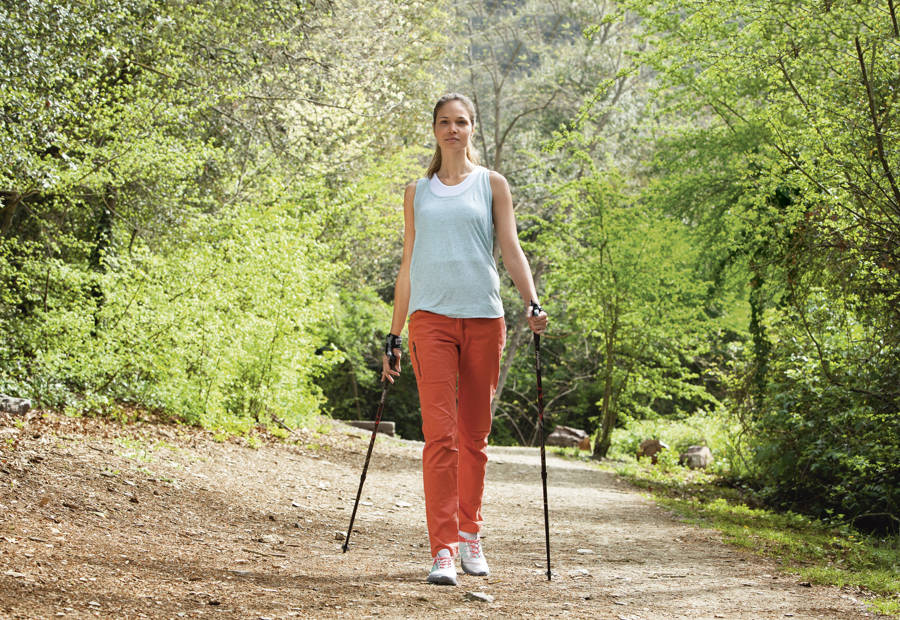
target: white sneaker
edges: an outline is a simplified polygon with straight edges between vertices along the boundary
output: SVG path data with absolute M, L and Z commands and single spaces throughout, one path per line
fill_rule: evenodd
M 457 574 L 454 559 L 448 549 L 441 549 L 435 558 L 430 572 L 427 579 L 428 583 L 440 585 L 457 585 Z
M 459 552 L 462 568 L 466 574 L 476 576 L 487 576 L 491 573 L 483 553 L 480 536 L 476 534 L 474 539 L 461 535 L 459 537 Z

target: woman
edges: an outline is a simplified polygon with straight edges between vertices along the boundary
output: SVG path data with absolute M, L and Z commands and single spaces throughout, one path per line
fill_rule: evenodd
M 519 245 L 509 186 L 503 176 L 478 165 L 472 142 L 476 118 L 473 103 L 465 96 L 453 92 L 440 98 L 433 109 L 433 131 L 438 146 L 425 177 L 407 186 L 404 199 L 405 232 L 402 262 L 395 287 L 392 327 L 386 341 L 382 378 L 392 382 L 400 373 L 400 335 L 409 314 L 411 361 L 418 385 L 424 438 L 423 471 L 427 521 L 433 562 L 427 581 L 437 584 L 457 585 L 454 557 L 459 554 L 464 572 L 475 575 L 489 575 L 479 535 L 482 524 L 481 507 L 487 458 L 486 449 L 491 423 L 491 402 L 498 381 L 500 360 L 505 338 L 504 312 L 499 293 L 499 277 L 493 257 L 493 238 L 495 231 L 506 268 L 522 297 L 530 327 L 537 334 L 546 330 L 547 315 L 541 310 L 527 259 Z M 393 368 L 388 356 L 395 355 Z

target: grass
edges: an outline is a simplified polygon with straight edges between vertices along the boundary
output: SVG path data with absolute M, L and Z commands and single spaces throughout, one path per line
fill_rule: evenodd
M 791 512 L 777 512 L 758 505 L 749 494 L 739 488 L 726 485 L 724 479 L 714 474 L 677 466 L 675 451 L 665 451 L 656 467 L 646 459 L 640 463 L 632 459 L 607 464 L 603 467 L 611 468 L 637 486 L 648 491 L 657 502 L 682 516 L 687 522 L 719 530 L 726 542 L 774 559 L 783 570 L 799 575 L 803 580 L 818 584 L 860 588 L 866 597 L 866 604 L 872 611 L 900 618 L 900 536 L 880 538 L 864 534 L 843 523 L 829 523 Z
M 113 441 L 120 446 L 123 450 L 115 452 L 120 456 L 134 460 L 149 463 L 155 461 L 155 454 L 162 449 L 167 449 L 173 451 L 178 450 L 175 446 L 163 440 L 150 441 L 138 438 L 124 437 L 117 437 Z

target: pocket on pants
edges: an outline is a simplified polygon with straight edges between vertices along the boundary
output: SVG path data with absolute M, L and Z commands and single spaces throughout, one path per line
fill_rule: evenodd
M 422 374 L 421 365 L 415 341 L 411 341 L 411 353 L 413 361 L 414 373 L 418 381 L 420 382 L 424 381 Z

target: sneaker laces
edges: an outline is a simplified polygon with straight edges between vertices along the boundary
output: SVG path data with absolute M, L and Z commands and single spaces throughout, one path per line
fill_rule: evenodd
M 473 559 L 478 558 L 481 554 L 480 542 L 480 538 L 472 540 L 463 538 L 459 541 L 465 543 L 468 548 L 468 553 Z
M 447 569 L 453 566 L 454 562 L 453 557 L 447 557 L 437 556 L 434 560 L 433 570 L 442 570 Z

